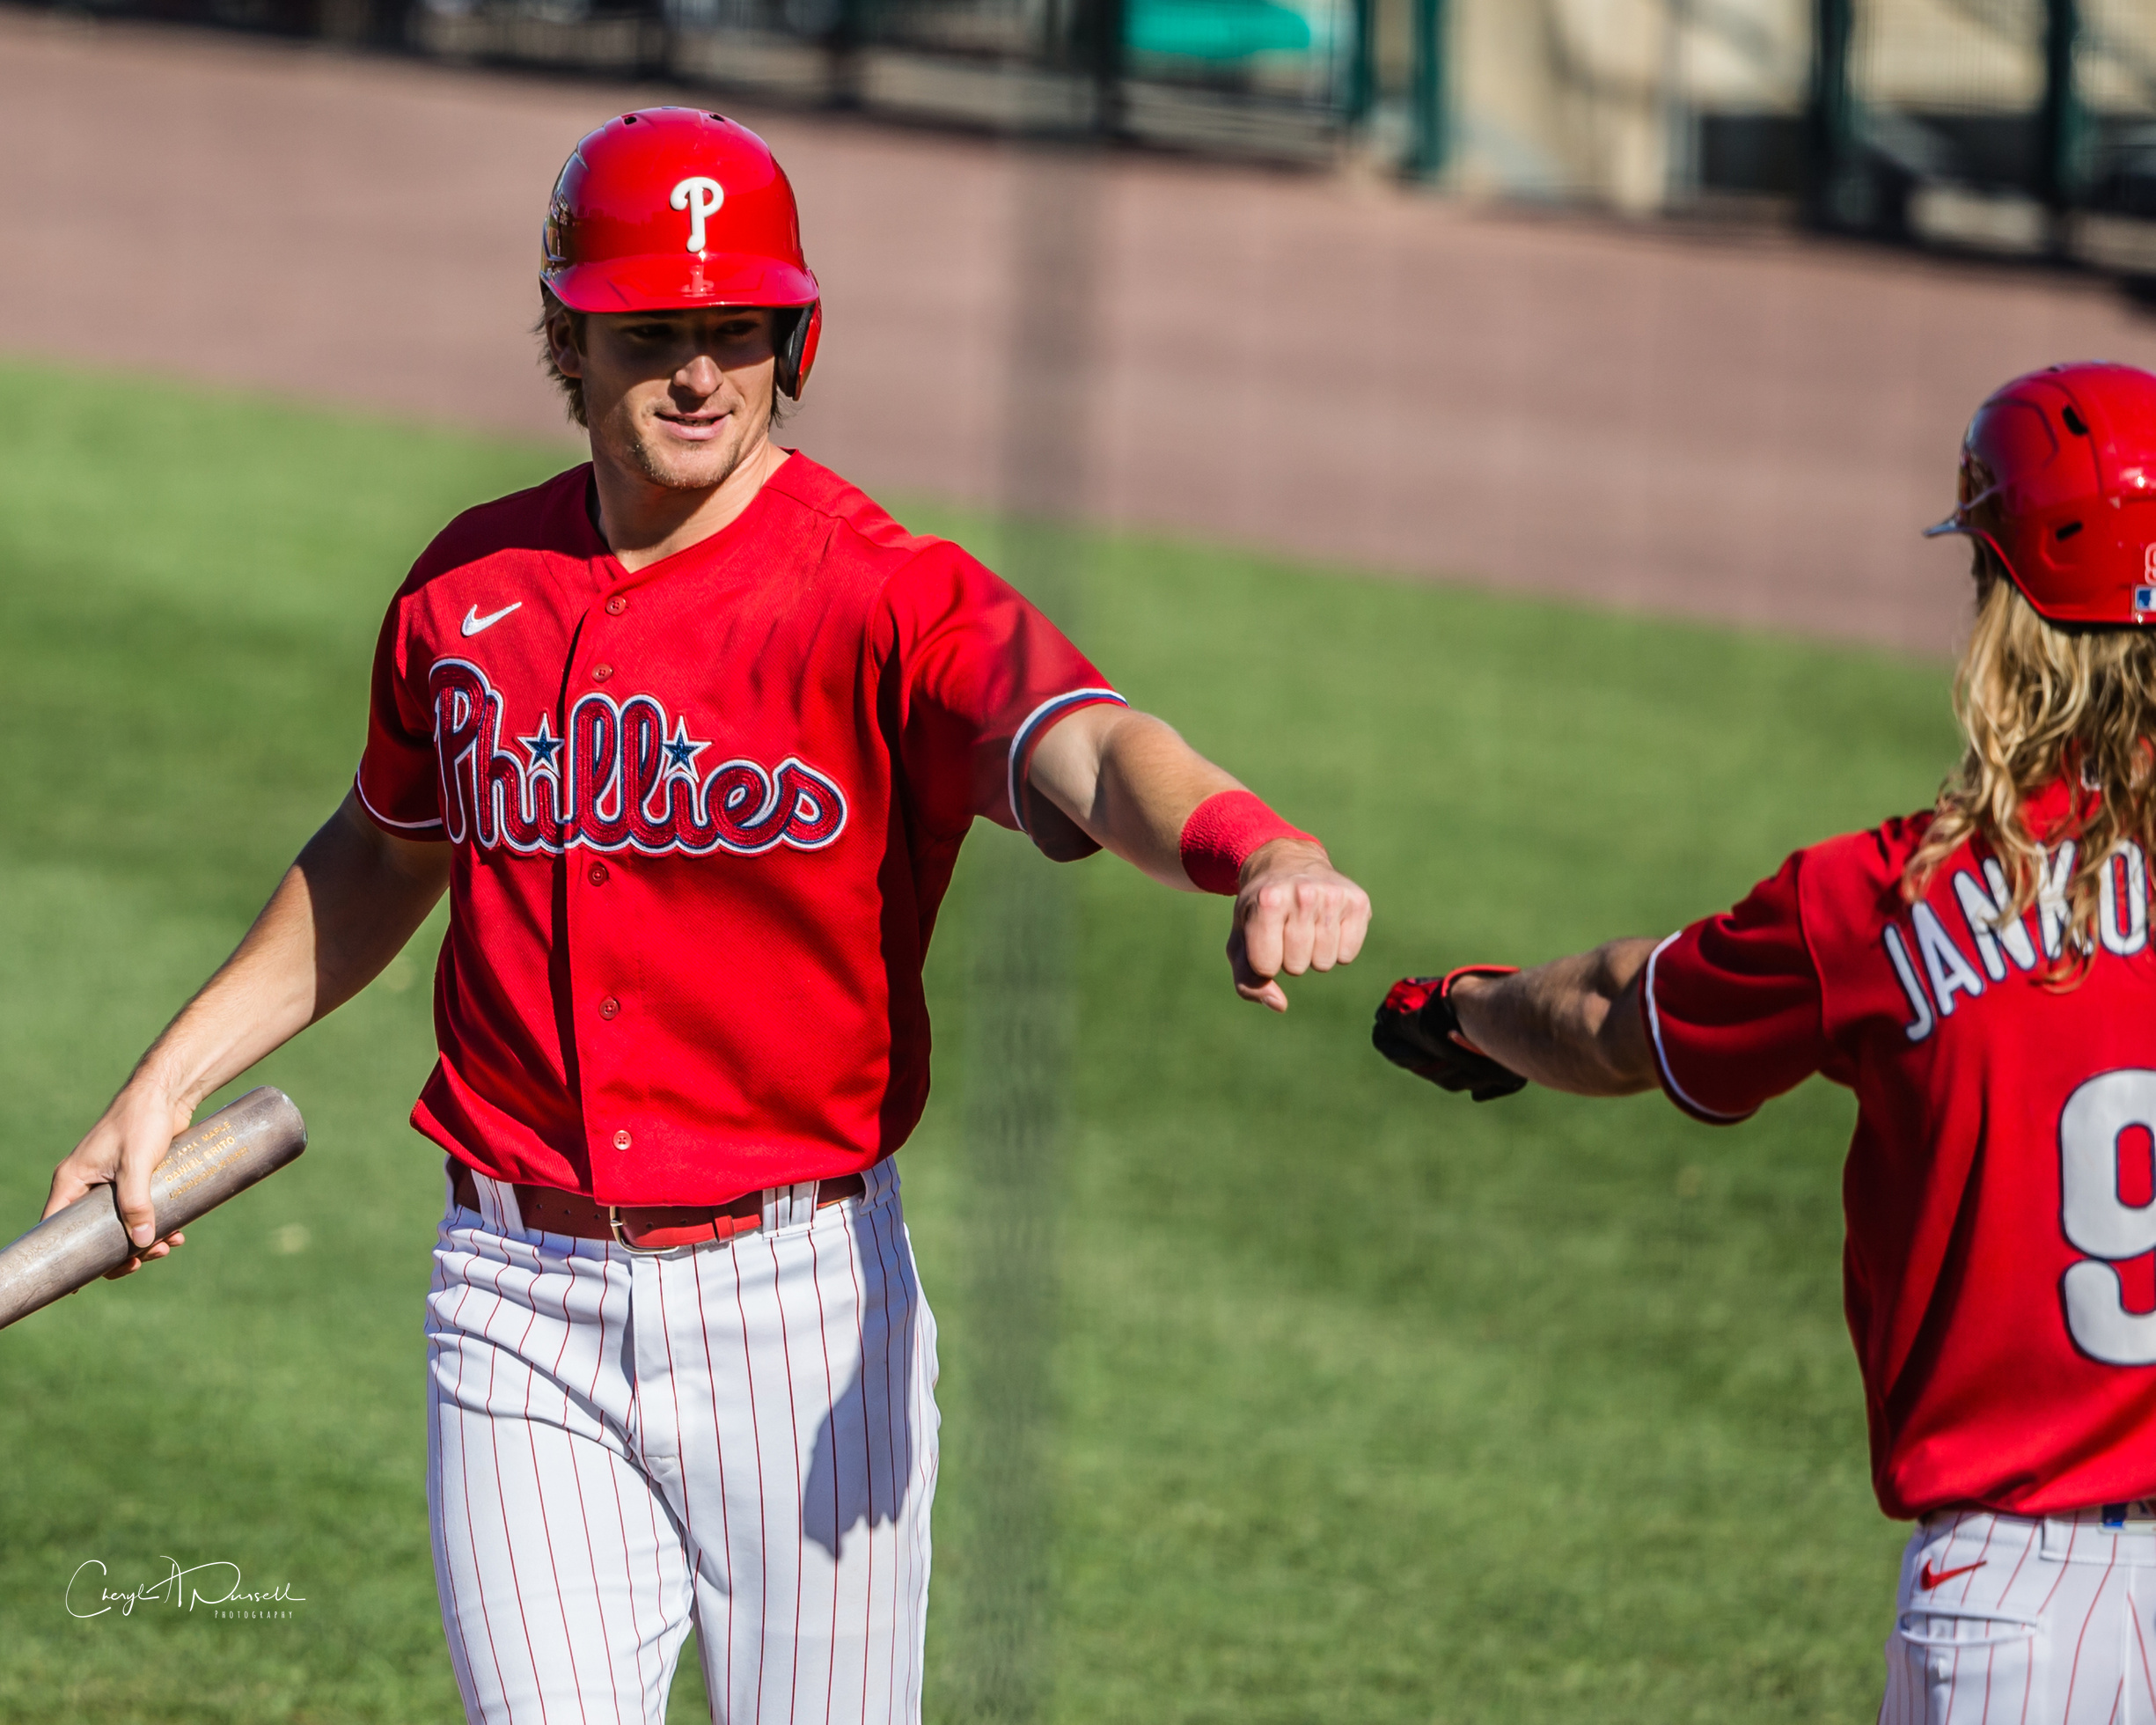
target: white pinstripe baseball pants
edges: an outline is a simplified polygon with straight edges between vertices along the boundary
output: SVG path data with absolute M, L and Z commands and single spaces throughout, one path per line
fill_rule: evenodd
M 1936 1515 L 1919 1526 L 1904 1552 L 1895 1626 L 1887 1641 L 1887 1685 L 1881 1725 L 2152 1725 L 2156 1716 L 2156 1526 L 2146 1501 L 2130 1506 L 2130 1520 L 2093 1508 L 2065 1516 L 2032 1519 L 1976 1511 Z
M 656 1255 L 523 1230 L 512 1188 L 477 1179 L 481 1214 L 451 1205 L 437 1237 L 427 1324 L 430 1379 L 429 1494 L 437 1583 L 453 1666 L 470 1721 L 660 1722 L 683 1640 L 695 1625 L 715 1725 L 919 1721 L 937 1427 L 934 1320 L 919 1288 L 891 1166 L 869 1170 L 864 1197 L 815 1210 L 812 1186 L 777 1193 L 758 1233 Z

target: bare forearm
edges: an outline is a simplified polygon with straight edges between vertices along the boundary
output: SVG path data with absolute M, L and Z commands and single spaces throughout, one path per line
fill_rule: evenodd
M 1179 847 L 1184 825 L 1200 803 L 1221 791 L 1243 789 L 1234 777 L 1192 750 L 1169 724 L 1147 714 L 1104 705 L 1074 713 L 1053 728 L 1036 752 L 1031 776 L 1034 786 L 1056 803 L 1096 841 L 1158 881 L 1184 891 L 1195 890 L 1184 870 Z
M 395 956 L 439 896 L 444 877 L 433 853 L 448 848 L 401 846 L 379 833 L 348 800 L 304 848 L 235 951 L 146 1053 L 137 1070 L 189 1108 L 359 991 Z
M 1217 864 L 1209 886 L 1192 878 L 1183 851 L 1183 837 L 1194 811 L 1220 793 L 1243 789 L 1235 778 L 1193 751 L 1170 726 L 1150 716 L 1103 704 L 1074 712 L 1056 723 L 1034 752 L 1029 780 L 1098 843 L 1163 884 L 1185 891 L 1226 891 L 1225 874 L 1233 870 L 1236 903 L 1228 953 L 1237 992 L 1248 1000 L 1285 1011 L 1288 1000 L 1277 978 L 1352 962 L 1362 945 L 1370 912 L 1367 893 L 1335 870 L 1323 844 L 1279 832 L 1278 819 L 1261 809 L 1257 832 L 1210 841 L 1226 848 L 1202 853 Z
M 202 1098 L 363 988 L 402 946 L 439 897 L 448 880 L 450 847 L 396 840 L 376 826 L 350 797 L 308 842 L 232 955 L 157 1039 L 103 1115 L 55 1171 L 45 1214 L 62 1208 L 97 1185 L 114 1184 L 121 1215 L 142 1260 L 165 1254 L 180 1237 L 154 1241 L 154 1214 L 148 1197 L 150 1173 Z
M 158 1038 L 138 1064 L 136 1077 L 155 1083 L 189 1112 L 205 1097 L 272 1051 L 312 1020 L 314 988 L 304 883 L 296 865 L 287 874 L 239 946 Z
M 1550 1088 L 1586 1096 L 1620 1096 L 1652 1089 L 1657 1081 L 1636 995 L 1653 941 L 1631 939 L 1610 942 L 1595 950 L 1509 976 L 1460 978 L 1448 994 L 1463 1032 L 1476 1046 L 1515 1073 Z

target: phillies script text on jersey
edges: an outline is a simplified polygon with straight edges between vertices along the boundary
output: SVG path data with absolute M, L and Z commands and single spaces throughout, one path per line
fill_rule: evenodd
M 2015 918 L 2000 862 L 1975 842 L 1950 853 L 1912 904 L 1901 881 L 1931 819 L 1925 814 L 1801 850 L 1734 909 L 1672 935 L 1650 959 L 1641 1000 L 1666 1091 L 1684 1109 L 1712 1123 L 1741 1119 L 1815 1072 L 1854 1090 L 1859 1109 L 1844 1177 L 1845 1304 L 1866 1384 L 1876 1491 L 1888 1515 L 1904 1519 L 1954 1505 L 2037 1516 L 2148 1495 L 2156 1480 L 2156 952 L 2151 950 L 2146 858 L 2130 845 L 2107 859 L 2094 940 L 2075 952 L 2064 896 L 2076 855 L 2063 787 L 2023 811 L 2033 831 L 2052 840 L 2035 905 Z
M 796 452 L 781 464 L 738 519 L 702 542 L 632 572 L 615 559 L 590 520 L 589 467 L 460 517 L 425 552 L 389 609 L 378 646 L 359 800 L 388 831 L 453 845 L 450 920 L 436 985 L 439 1062 L 413 1115 L 421 1130 L 483 1175 L 583 1193 L 610 1204 L 693 1205 L 862 1171 L 906 1141 L 926 1100 L 930 1035 L 920 967 L 962 840 L 978 817 L 1030 830 L 1052 855 L 1082 855 L 1091 841 L 1026 787 L 1030 749 L 1064 713 L 1119 696 L 1035 607 L 955 545 L 908 534 L 862 494 Z
M 577 847 L 610 852 L 632 847 L 646 855 L 728 853 L 753 856 L 781 844 L 802 850 L 818 850 L 836 840 L 846 824 L 846 798 L 834 781 L 790 756 L 771 767 L 737 757 L 700 771 L 699 759 L 712 745 L 689 737 L 686 719 L 671 720 L 660 699 L 642 694 L 619 701 L 605 694 L 586 694 L 569 709 L 563 736 L 555 736 L 543 711 L 529 733 L 515 737 L 522 755 L 503 748 L 503 701 L 478 664 L 444 658 L 429 673 L 445 836 L 452 842 L 555 854 Z

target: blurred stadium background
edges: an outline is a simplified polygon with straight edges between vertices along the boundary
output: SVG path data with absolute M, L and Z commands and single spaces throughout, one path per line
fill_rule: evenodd
M 1953 549 L 1911 550 L 1906 533 L 1944 506 L 1940 449 L 1992 383 L 2063 354 L 2156 357 L 2149 298 L 2152 16 L 2144 6 L 2086 4 L 2064 54 L 2056 5 L 1901 0 L 1814 12 L 1795 0 L 1511 0 L 1409 18 L 1374 1 L 1368 30 L 1217 60 L 1125 55 L 1112 123 L 1141 138 L 1160 114 L 1235 116 L 1236 127 L 1187 148 L 1093 150 L 1078 177 L 1040 181 L 1038 162 L 1090 136 L 1029 103 L 1044 88 L 1095 102 L 1103 85 L 998 42 L 1030 12 L 888 4 L 840 45 L 737 25 L 508 9 L 374 18 L 394 48 L 356 55 L 270 39 L 269 27 L 356 30 L 344 11 L 243 14 L 260 28 L 211 32 L 17 9 L 0 13 L 0 131 L 14 164 L 0 295 L 25 349 L 349 400 L 433 420 L 561 438 L 564 429 L 525 342 L 532 193 L 591 115 L 636 99 L 724 99 L 769 133 L 802 188 L 836 356 L 798 423 L 818 452 L 872 488 L 1000 508 L 1012 473 L 1001 452 L 1024 345 L 1015 286 L 1028 202 L 1082 183 L 1092 223 L 1081 417 L 1087 468 L 1065 514 L 1394 569 L 1940 650 L 1954 627 L 1934 598 Z M 656 42 L 682 81 L 636 82 L 607 43 Z M 1444 91 L 1440 131 L 1415 143 L 1409 70 Z M 1132 0 L 1232 21 L 1279 0 Z M 758 81 L 773 40 L 825 82 Z M 1067 48 L 1082 20 L 1055 10 L 1035 21 Z M 150 296 L 121 257 L 158 260 Z M 1000 113 L 960 99 L 983 90 L 1017 105 Z M 1351 70 L 1369 47 L 1361 119 Z M 989 34 L 960 55 L 960 20 Z
M 2156 214 L 2156 18 L 2138 0 L 90 0 L 83 13 L 194 22 L 434 58 L 670 80 L 817 109 L 851 110 L 1011 134 L 1141 142 L 1272 161 L 1334 163 L 1343 157 L 1463 189 L 1668 213 L 1762 197 L 1800 198 L 1822 225 L 2147 266 L 2147 236 L 2116 227 Z
M 990 832 L 972 844 L 935 953 L 939 1097 L 903 1165 L 927 1283 L 943 1320 L 946 1430 L 929 1716 L 938 1721 L 1789 1721 L 1869 1716 L 1899 1534 L 1872 1508 L 1835 1274 L 1844 1097 L 1812 1085 L 1735 1134 L 1712 1135 L 1658 1103 L 1444 1105 L 1359 1046 L 1386 980 L 1472 955 L 1530 959 L 1723 904 L 1797 843 L 1925 802 L 1954 752 L 1944 668 L 1962 621 L 1963 553 L 1914 536 L 1947 507 L 1960 427 L 1989 386 L 2055 358 L 2156 358 L 2156 11 L 2142 0 L 153 0 L 139 5 L 0 6 L 0 628 L 17 670 L 0 689 L 0 1076 L 23 1108 L 0 1199 L 26 1220 L 55 1161 L 335 797 L 360 736 L 366 657 L 386 591 L 449 513 L 576 459 L 531 340 L 538 218 L 567 145 L 606 114 L 650 100 L 719 103 L 768 136 L 796 180 L 830 319 L 815 389 L 787 435 L 928 529 L 958 533 L 1065 619 L 1120 684 L 1333 842 L 1381 907 L 1371 954 L 1272 1024 L 1222 997 L 1219 906 L 1170 899 L 1101 864 L 1055 872 Z M 151 1276 L 83 1296 L 0 1338 L 0 1720 L 430 1720 L 453 1714 L 425 1552 L 417 1316 L 436 1183 L 400 1119 L 428 1053 L 424 940 L 364 998 L 268 1065 L 310 1112 L 317 1149 Z M 60 1596 L 86 1558 L 154 1574 L 164 1552 L 230 1558 L 311 1596 L 290 1622 L 208 1626 L 182 1612 L 77 1622 Z

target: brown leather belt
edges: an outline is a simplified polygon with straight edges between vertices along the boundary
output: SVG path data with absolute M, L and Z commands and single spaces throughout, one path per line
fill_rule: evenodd
M 617 1207 L 602 1205 L 583 1195 L 552 1188 L 518 1184 L 514 1186 L 524 1230 L 586 1239 L 614 1241 L 633 1250 L 657 1252 L 728 1238 L 761 1229 L 765 1193 L 755 1191 L 717 1207 Z M 817 1184 L 817 1208 L 864 1195 L 865 1180 L 857 1173 L 822 1180 Z M 472 1169 L 451 1158 L 452 1189 L 457 1203 L 477 1212 L 480 1208 Z

